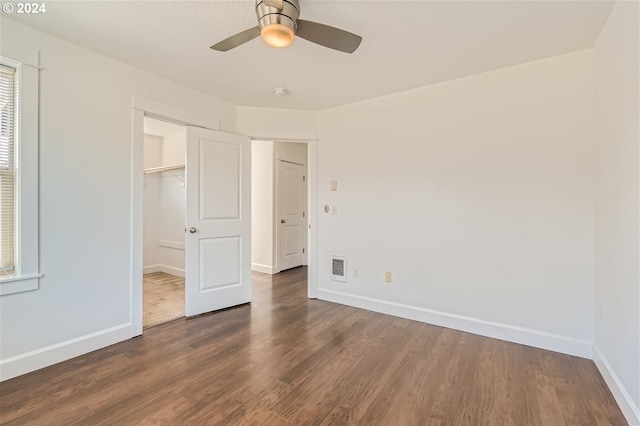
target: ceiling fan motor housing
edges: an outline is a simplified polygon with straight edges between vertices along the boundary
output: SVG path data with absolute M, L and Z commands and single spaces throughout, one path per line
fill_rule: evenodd
M 256 13 L 258 20 L 258 24 L 261 29 L 270 24 L 279 24 L 288 27 L 295 33 L 300 12 L 299 4 L 298 0 L 283 0 L 279 1 L 261 0 L 256 0 Z M 281 3 L 282 5 L 282 9 L 271 5 Z
M 300 11 L 299 0 L 256 0 L 255 7 L 258 22 L 257 26 L 242 31 L 215 44 L 211 48 L 215 50 L 225 52 L 260 36 L 267 45 L 276 48 L 283 48 L 291 45 L 295 38 L 299 37 L 331 49 L 348 53 L 352 53 L 359 47 L 362 37 L 344 30 L 315 22 L 299 19 Z

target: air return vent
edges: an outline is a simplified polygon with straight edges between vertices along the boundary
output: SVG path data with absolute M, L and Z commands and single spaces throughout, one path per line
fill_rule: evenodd
M 347 282 L 347 261 L 346 257 L 336 256 L 332 256 L 332 280 L 336 281 Z

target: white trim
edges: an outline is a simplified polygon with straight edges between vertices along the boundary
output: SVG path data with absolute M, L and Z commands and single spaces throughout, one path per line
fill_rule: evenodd
M 39 278 L 43 275 L 39 274 L 33 274 L 31 275 L 25 275 L 9 278 L 5 278 L 0 281 L 0 296 L 36 290 L 39 288 Z
M 612 385 L 607 382 L 614 395 L 614 397 L 620 406 L 630 425 L 640 425 L 640 399 L 634 402 L 626 391 L 624 387 L 621 388 L 624 390 L 633 413 L 636 419 L 631 418 L 631 412 L 628 413 L 625 409 L 622 409 L 623 404 L 614 391 Z M 600 355 L 600 360 L 604 362 L 609 371 L 613 374 L 613 371 L 608 363 L 596 345 L 595 350 L 596 355 Z M 640 20 L 640 7 L 638 7 L 637 14 L 635 18 L 636 26 L 636 30 L 638 30 L 638 26 L 637 24 Z M 640 387 L 640 371 L 639 371 L 635 381 L 636 385 Z M 640 200 L 640 171 L 638 174 L 638 196 Z M 638 348 L 640 354 L 640 335 L 636 335 Z M 640 307 L 640 292 L 638 292 L 638 303 L 636 306 Z M 640 164 L 640 149 L 638 153 L 637 164 Z M 640 93 L 636 93 L 635 99 L 637 103 Z M 636 139 L 635 142 L 636 146 L 640 145 L 640 140 Z M 640 262 L 637 262 L 638 270 L 640 276 Z M 638 134 L 640 134 L 640 120 L 638 123 Z M 639 226 L 640 224 L 640 215 L 638 215 Z M 636 361 L 640 363 L 640 359 Z M 612 376 L 617 379 L 615 375 Z M 619 6 L 617 5 L 613 7 Z
M 162 270 L 163 265 L 159 264 L 155 264 L 157 265 L 153 265 L 145 266 L 143 268 L 143 274 L 147 274 L 159 272 L 163 272 Z
M 76 357 L 131 338 L 131 323 L 123 324 L 49 346 L 32 351 L 0 361 L 0 382 Z
M 131 261 L 130 265 L 131 275 L 130 280 L 131 284 L 130 291 L 130 314 L 132 337 L 141 335 L 143 331 L 143 211 L 144 189 L 144 111 L 133 109 L 132 114 L 132 133 L 131 192 Z
M 317 298 L 319 289 L 318 284 L 318 209 L 318 140 L 312 140 L 307 142 L 307 198 L 308 208 L 307 212 L 308 222 L 307 250 L 308 272 L 308 298 Z
M 629 424 L 635 426 L 640 425 L 640 410 L 631 397 L 604 355 L 601 351 L 598 346 L 594 344 L 593 349 L 593 359 L 597 367 L 604 379 Z
M 298 137 L 292 138 L 285 138 L 274 136 L 251 136 L 252 141 L 268 141 L 276 143 L 280 142 L 287 143 L 287 142 L 294 143 L 308 143 L 313 142 L 318 140 L 317 132 L 313 132 L 313 134 L 309 133 L 309 134 Z
M 486 321 L 474 318 L 397 303 L 389 302 L 371 298 L 353 295 L 328 289 L 319 288 L 316 295 L 320 299 L 394 316 L 404 318 L 502 340 L 590 359 L 592 358 L 592 342 L 561 335 L 501 323 Z
M 280 272 L 275 266 L 270 266 L 257 263 L 252 263 L 251 267 L 252 271 L 254 271 L 272 275 L 277 273 Z
M 151 273 L 162 272 L 171 275 L 183 278 L 185 277 L 185 273 L 184 269 L 182 269 L 166 265 L 160 264 L 155 264 L 157 265 L 143 266 L 143 273 L 146 274 Z
M 220 121 L 200 114 L 163 104 L 157 101 L 134 94 L 132 107 L 135 109 L 141 111 L 147 116 L 154 116 L 164 121 L 170 121 L 176 124 L 187 126 L 191 126 L 207 128 L 213 130 L 220 130 Z
M 0 278 L 0 283 L 4 283 L 15 282 L 19 281 L 35 279 L 43 277 L 42 276 L 42 274 L 30 274 L 28 275 L 12 276 Z
M 170 266 L 165 265 L 161 265 L 161 271 L 159 272 L 163 272 L 170 275 L 177 276 L 183 278 L 185 278 L 185 273 L 184 269 L 182 269 Z
M 160 240 L 159 242 L 159 246 L 161 247 L 174 249 L 181 250 L 185 250 L 185 246 L 184 242 L 179 242 L 164 240 Z

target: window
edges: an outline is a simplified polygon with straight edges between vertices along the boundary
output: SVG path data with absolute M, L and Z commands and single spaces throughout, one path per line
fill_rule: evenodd
M 15 161 L 14 157 L 16 112 L 18 109 L 16 91 L 16 69 L 0 65 L 0 189 L 0 276 L 13 276 L 15 272 L 14 256 L 15 240 Z
M 38 136 L 39 132 L 38 115 L 38 52 L 22 46 L 3 40 L 0 52 L 0 239 L 0 296 L 27 291 L 35 290 L 39 287 L 38 206 Z

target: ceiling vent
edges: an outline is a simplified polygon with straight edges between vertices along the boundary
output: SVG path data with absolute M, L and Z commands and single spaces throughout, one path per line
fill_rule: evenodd
M 336 281 L 345 282 L 347 281 L 347 258 L 340 256 L 332 256 L 332 280 Z

